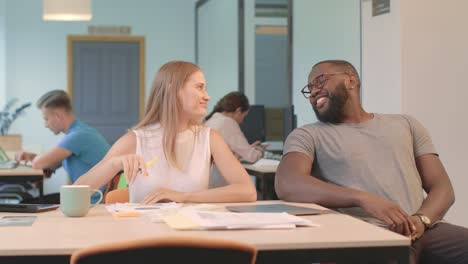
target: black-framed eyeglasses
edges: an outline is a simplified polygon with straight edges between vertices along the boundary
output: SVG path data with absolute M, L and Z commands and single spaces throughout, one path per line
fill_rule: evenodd
M 333 72 L 329 73 L 323 73 L 319 75 L 311 82 L 304 86 L 301 90 L 301 92 L 306 99 L 310 99 L 313 88 L 322 89 L 328 80 L 329 78 L 326 76 L 331 76 L 335 75 L 344 74 L 350 76 L 350 74 L 346 72 Z

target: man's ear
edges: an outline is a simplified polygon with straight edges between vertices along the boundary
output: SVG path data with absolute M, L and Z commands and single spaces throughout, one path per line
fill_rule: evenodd
M 354 75 L 349 75 L 348 81 L 347 85 L 348 89 L 352 90 L 353 89 L 357 89 L 359 84 L 358 81 L 357 77 Z
M 235 111 L 237 113 L 242 113 L 242 108 L 241 107 L 237 107 Z
M 53 113 L 55 116 L 57 120 L 63 120 L 64 115 L 64 111 L 57 109 L 56 108 L 53 112 Z

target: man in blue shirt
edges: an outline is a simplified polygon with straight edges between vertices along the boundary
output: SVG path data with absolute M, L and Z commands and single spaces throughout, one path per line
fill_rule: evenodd
M 109 149 L 109 145 L 102 135 L 95 129 L 77 119 L 72 110 L 71 101 L 67 94 L 61 90 L 53 90 L 43 95 L 37 102 L 37 106 L 42 112 L 45 123 L 45 127 L 49 128 L 54 134 L 64 133 L 65 135 L 57 146 L 44 153 L 39 155 L 34 153 L 22 151 L 15 154 L 16 161 L 32 161 L 32 167 L 36 169 L 43 169 L 56 168 L 62 165 L 73 183 L 75 181 L 89 170 L 103 158 Z M 54 195 L 52 199 L 45 199 L 49 203 L 59 203 L 59 195 Z M 97 201 L 98 196 L 92 196 L 92 202 Z M 101 186 L 103 192 L 106 186 Z

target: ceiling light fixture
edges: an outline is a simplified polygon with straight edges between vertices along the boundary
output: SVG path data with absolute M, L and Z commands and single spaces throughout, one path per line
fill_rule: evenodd
M 91 7 L 91 0 L 43 0 L 43 20 L 60 21 L 87 21 L 91 20 L 92 16 Z

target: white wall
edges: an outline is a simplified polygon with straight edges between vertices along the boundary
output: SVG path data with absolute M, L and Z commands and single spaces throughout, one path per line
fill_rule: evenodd
M 436 147 L 455 188 L 456 202 L 447 215 L 447 220 L 468 227 L 468 193 L 465 188 L 468 184 L 467 169 L 468 129 L 466 100 L 468 99 L 467 74 L 468 48 L 468 17 L 465 12 L 468 8 L 468 0 L 454 0 L 450 1 L 438 0 L 429 1 L 421 0 L 413 0 L 411 1 L 401 1 L 401 34 L 403 98 L 402 102 L 403 112 L 415 116 L 424 124 L 431 134 Z
M 6 71 L 5 66 L 5 8 L 6 4 L 5 1 L 7 0 L 0 0 L 0 109 L 2 109 L 6 100 L 6 89 L 5 84 L 6 86 L 5 71 Z
M 93 1 L 93 19 L 89 22 L 48 22 L 42 21 L 42 1 L 34 0 L 15 0 L 7 1 L 3 12 L 6 14 L 5 26 L 6 34 L 6 93 L 8 97 L 19 97 L 23 101 L 30 101 L 35 103 L 40 96 L 51 89 L 67 89 L 67 62 L 66 37 L 71 34 L 87 34 L 87 25 L 126 25 L 131 26 L 133 35 L 144 36 L 146 41 L 146 90 L 148 94 L 152 79 L 158 68 L 164 63 L 170 60 L 180 59 L 194 62 L 194 18 L 195 0 L 140 0 L 136 1 L 122 0 L 103 0 Z M 33 107 L 12 126 L 12 133 L 21 133 L 24 137 L 24 145 L 28 148 L 34 150 L 47 150 L 58 142 L 61 136 L 55 136 L 43 126 L 42 118 L 38 110 Z M 50 180 L 46 180 L 45 189 L 46 193 L 57 191 L 59 185 L 65 182 L 63 171 Z M 5 57 L 0 56 L 0 62 Z
M 293 103 L 297 117 L 297 126 L 316 121 L 316 117 L 308 100 L 304 98 L 300 91 L 303 86 L 307 84 L 307 78 L 313 65 L 321 60 L 336 59 L 342 59 L 350 61 L 359 71 L 361 62 L 360 59 L 360 7 L 359 0 L 333 0 L 323 1 L 295 0 L 293 3 L 293 58 L 292 95 Z
M 215 104 L 226 94 L 230 92 L 239 90 L 239 78 L 238 67 L 239 63 L 238 34 L 238 1 L 228 0 L 211 0 L 199 7 L 198 20 L 198 64 L 204 72 L 207 83 L 207 91 L 211 98 L 208 105 L 208 113 L 212 110 Z
M 374 17 L 372 15 L 372 1 L 362 1 L 362 10 L 361 14 L 362 26 L 362 72 L 361 76 L 362 82 L 362 103 L 365 109 L 370 112 L 389 113 L 401 113 L 401 100 L 402 96 L 401 77 L 401 69 L 400 6 L 400 0 L 391 0 L 391 12 Z
M 456 201 L 446 216 L 449 221 L 463 226 L 468 227 L 468 213 L 465 209 L 468 205 L 468 193 L 464 190 L 467 184 L 465 162 L 466 150 L 468 146 L 468 125 L 465 121 L 468 110 L 463 106 L 468 96 L 468 90 L 465 86 L 466 64 L 468 60 L 468 30 L 466 26 L 468 22 L 465 11 L 468 7 L 468 2 L 463 0 L 453 1 L 449 4 L 441 0 L 430 1 L 418 0 L 407 1 L 391 0 L 391 13 L 371 18 L 371 1 L 362 1 L 362 38 L 363 101 L 364 107 L 371 112 L 402 113 L 409 114 L 420 120 L 429 131 L 455 189 Z

